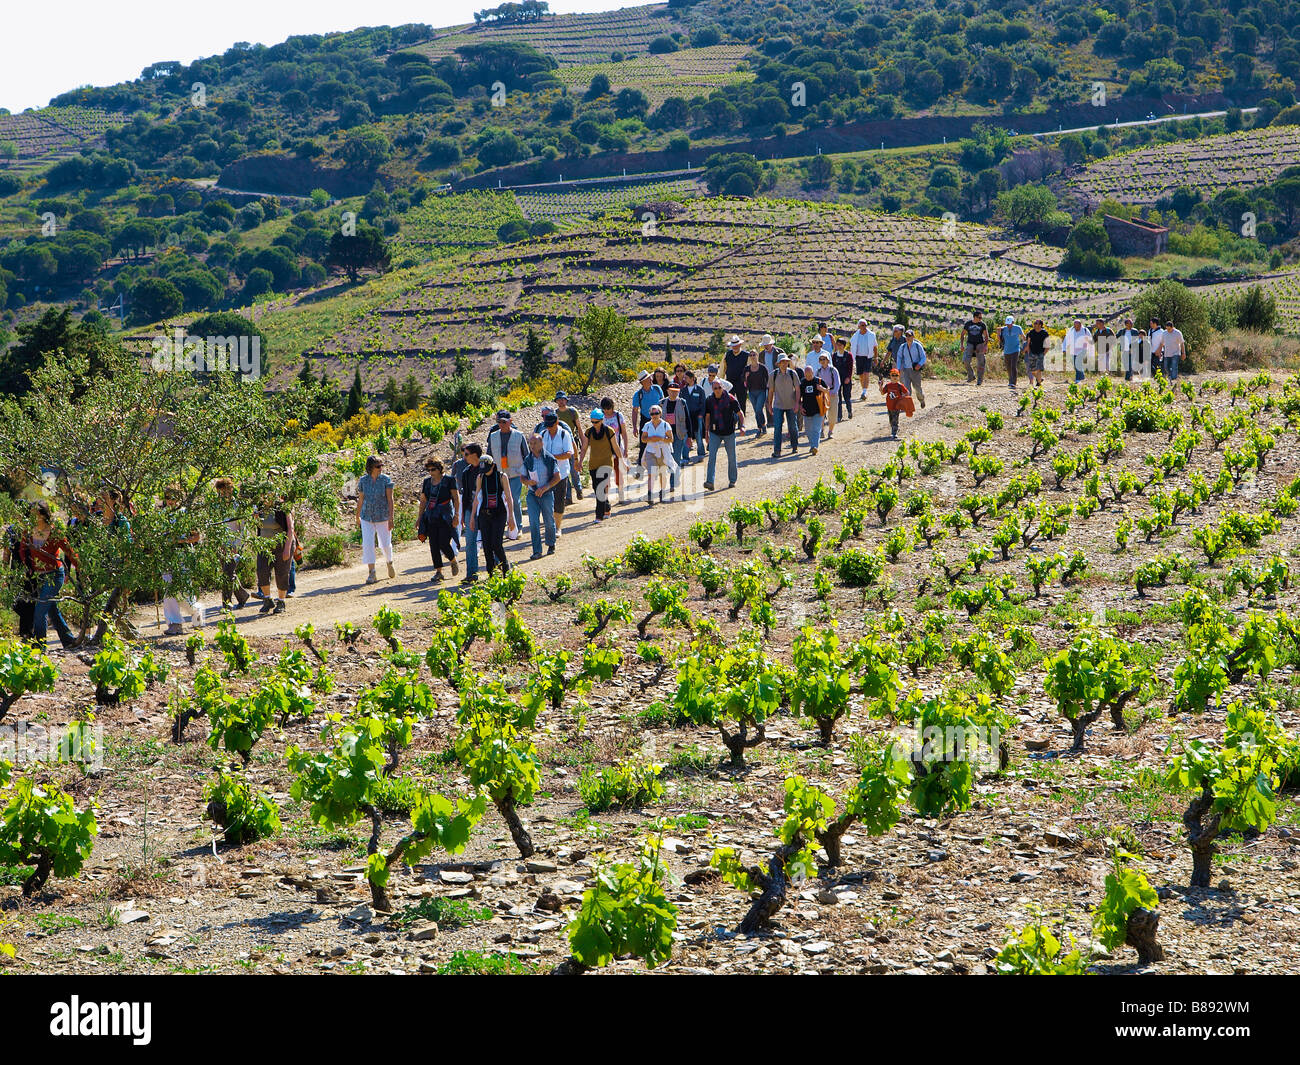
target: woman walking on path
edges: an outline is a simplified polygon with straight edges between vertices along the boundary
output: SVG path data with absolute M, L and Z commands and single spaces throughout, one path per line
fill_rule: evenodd
M 504 538 L 508 528 L 517 531 L 513 510 L 507 497 L 511 490 L 509 478 L 503 475 L 490 455 L 484 455 L 480 461 L 480 472 L 469 520 L 469 536 L 481 533 L 486 567 L 490 577 L 498 564 L 502 574 L 508 573 L 510 567 L 505 553 Z
M 672 454 L 672 447 L 674 436 L 672 428 L 663 418 L 661 407 L 656 403 L 650 409 L 650 419 L 641 427 L 641 439 L 645 447 L 644 459 L 647 469 L 647 500 L 649 505 L 654 506 L 656 490 L 658 491 L 658 502 L 665 502 L 661 479 L 664 470 L 668 471 L 668 484 L 670 494 L 674 489 L 677 466 Z
M 57 601 L 67 576 L 77 565 L 77 559 L 62 533 L 55 530 L 49 505 L 39 500 L 32 506 L 32 528 L 19 545 L 19 555 L 29 573 L 36 590 L 32 619 L 32 637 L 42 648 L 46 641 L 48 626 L 52 624 L 64 648 L 69 650 L 75 643 L 75 638 L 62 615 Z M 64 559 L 68 562 L 65 570 Z
M 218 497 L 224 536 L 221 553 L 222 579 L 222 609 L 229 609 L 232 596 L 238 609 L 247 603 L 249 596 L 240 583 L 238 575 L 238 570 L 242 560 L 241 551 L 243 536 L 242 523 L 235 498 L 235 485 L 229 477 L 220 477 L 214 482 L 213 487 Z
M 836 423 L 836 409 L 830 401 L 840 393 L 842 380 L 838 372 L 832 364 L 832 354 L 823 351 L 819 357 L 819 365 L 815 375 L 820 383 L 825 386 L 826 392 L 823 413 L 826 430 L 825 439 L 829 441 L 833 436 L 833 430 Z
M 376 540 L 387 564 L 387 573 L 390 578 L 397 576 L 393 561 L 392 534 L 394 519 L 394 483 L 383 471 L 383 461 L 376 456 L 371 456 L 366 462 L 366 473 L 358 482 L 356 517 L 360 525 L 363 559 L 368 568 L 367 584 L 376 583 Z
M 614 472 L 622 458 L 618 438 L 606 423 L 607 419 L 603 410 L 595 409 L 590 412 L 591 427 L 585 433 L 587 459 L 595 503 L 595 516 L 597 521 L 604 521 L 609 515 L 611 506 L 610 497 Z
M 803 379 L 800 384 L 800 399 L 805 422 L 805 435 L 811 454 L 817 455 L 823 419 L 823 411 L 827 403 L 828 391 L 824 383 L 815 376 L 811 365 L 805 365 Z
M 614 484 L 617 488 L 618 498 L 621 503 L 624 498 L 624 490 L 623 473 L 627 460 L 629 445 L 626 418 L 616 410 L 613 399 L 607 396 L 601 400 L 600 408 L 605 426 L 614 436 L 617 447 L 617 458 L 613 465 Z M 606 507 L 612 506 L 613 500 L 607 490 Z
M 442 566 L 444 556 L 450 563 L 453 576 L 460 573 L 452 543 L 456 515 L 460 510 L 459 494 L 455 478 L 445 475 L 442 463 L 435 459 L 429 459 L 424 466 L 428 475 L 423 481 L 420 493 L 421 518 L 420 533 L 429 540 L 431 556 L 435 569 L 431 584 L 443 581 Z

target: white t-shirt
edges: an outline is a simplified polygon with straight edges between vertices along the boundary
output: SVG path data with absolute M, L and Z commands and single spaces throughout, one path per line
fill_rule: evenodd
M 545 452 L 555 458 L 558 472 L 561 478 L 567 478 L 570 473 L 570 460 L 566 458 L 562 459 L 557 456 L 567 453 L 576 453 L 576 448 L 573 437 L 566 426 L 562 423 L 557 423 L 556 430 L 553 435 L 547 428 L 542 430 L 541 435 Z
M 1160 328 L 1151 331 L 1148 336 L 1151 346 L 1153 357 L 1162 357 L 1164 353 L 1161 349 L 1165 338 L 1165 330 Z
M 1173 357 L 1182 353 L 1184 342 L 1184 337 L 1180 330 L 1174 328 L 1162 331 L 1164 349 L 1161 354 L 1165 357 Z
M 875 332 L 869 329 L 864 333 L 856 329 L 850 336 L 849 349 L 854 358 L 872 356 L 877 345 L 877 338 Z

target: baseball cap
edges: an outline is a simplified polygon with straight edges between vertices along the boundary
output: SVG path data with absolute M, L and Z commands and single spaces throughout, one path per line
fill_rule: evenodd
M 890 372 L 890 376 L 896 378 L 901 377 L 901 373 L 897 368 L 893 368 Z
M 915 336 L 915 331 L 910 328 L 905 329 L 905 336 Z
M 716 374 L 719 370 L 718 364 L 710 364 L 707 368 L 707 372 Z
M 1008 325 L 1014 324 L 1014 316 L 1008 315 L 1005 319 L 1005 324 Z
M 558 401 L 562 399 L 567 400 L 568 396 L 566 391 L 560 389 L 555 396 L 555 400 Z
M 497 412 L 496 417 L 497 420 L 511 420 L 511 414 L 509 411 L 502 409 Z

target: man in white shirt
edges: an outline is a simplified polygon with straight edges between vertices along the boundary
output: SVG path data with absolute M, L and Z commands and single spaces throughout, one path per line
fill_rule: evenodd
M 803 365 L 811 366 L 815 373 L 820 366 L 820 356 L 824 354 L 830 356 L 832 349 L 830 345 L 823 342 L 820 335 L 814 335 L 811 341 L 811 347 L 804 360 Z M 798 365 L 799 361 L 797 357 L 795 358 L 796 368 L 802 372 L 802 366 Z
M 1164 370 L 1163 359 L 1163 350 L 1164 332 L 1157 318 L 1151 317 L 1148 328 L 1148 338 L 1150 346 L 1152 374 L 1158 369 L 1168 377 Z
M 1176 328 L 1172 320 L 1167 320 L 1162 334 L 1162 351 L 1166 376 L 1171 382 L 1179 377 L 1179 363 L 1181 358 L 1185 353 L 1185 338 L 1181 331 Z
M 541 437 L 544 451 L 555 460 L 557 472 L 561 479 L 554 492 L 554 514 L 557 540 L 560 536 L 564 510 L 569 501 L 569 488 L 570 461 L 576 456 L 576 445 L 571 432 L 559 419 L 555 410 L 549 403 L 541 407 L 542 421 Z
M 877 337 L 865 318 L 860 318 L 855 332 L 849 336 L 849 349 L 854 361 L 854 369 L 860 379 L 861 389 L 860 400 L 865 401 L 867 397 L 867 387 L 871 376 L 873 360 L 877 354 Z
M 775 373 L 778 366 L 781 353 L 775 343 L 774 337 L 770 334 L 764 334 L 761 339 L 760 357 L 769 375 L 769 380 Z
M 1085 328 L 1081 318 L 1076 318 L 1062 339 L 1062 351 L 1067 367 L 1072 366 L 1075 372 L 1075 382 L 1082 382 L 1085 378 L 1085 370 L 1090 360 L 1090 354 L 1093 348 L 1092 332 Z
M 1139 332 L 1134 326 L 1132 317 L 1125 317 L 1124 322 L 1124 327 L 1119 334 L 1124 372 L 1126 381 L 1131 381 L 1135 368 L 1140 375 L 1144 372 L 1142 367 L 1135 367 L 1134 359 L 1137 354 L 1136 345 L 1139 339 Z

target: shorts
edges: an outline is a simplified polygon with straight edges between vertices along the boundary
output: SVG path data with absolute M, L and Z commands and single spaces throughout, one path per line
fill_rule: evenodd
M 563 514 L 566 506 L 570 501 L 571 483 L 567 477 L 562 480 L 552 489 L 553 511 L 557 516 Z
M 1026 366 L 1029 371 L 1038 372 L 1043 372 L 1044 368 L 1045 352 L 1041 352 L 1035 353 L 1026 351 L 1025 356 Z
M 872 360 L 870 356 L 855 356 L 855 372 L 860 375 L 870 373 L 872 369 Z

